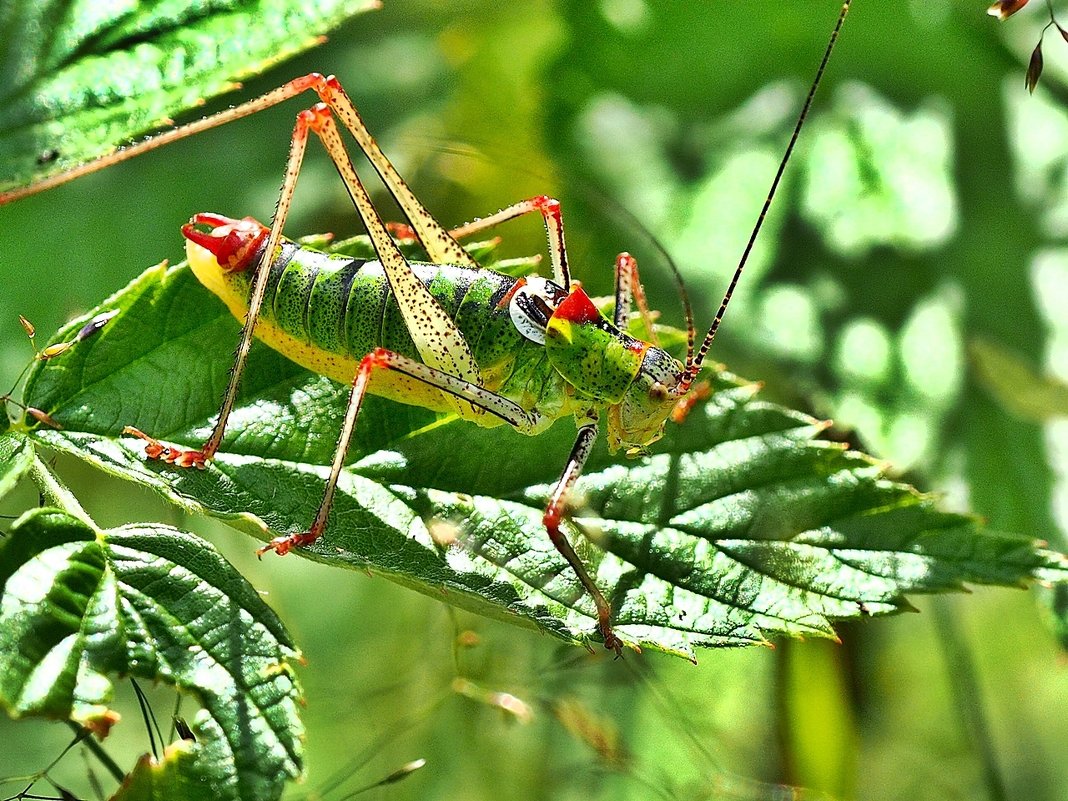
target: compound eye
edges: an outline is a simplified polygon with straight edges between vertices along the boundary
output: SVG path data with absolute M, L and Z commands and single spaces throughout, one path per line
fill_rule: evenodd
M 545 332 L 547 324 L 561 301 L 567 295 L 560 287 L 538 276 L 531 276 L 514 293 L 509 303 L 509 313 L 512 321 L 516 328 L 525 338 L 539 344 L 545 344 Z
M 657 402 L 662 402 L 666 400 L 670 393 L 667 387 L 658 381 L 649 388 L 649 395 L 651 399 Z

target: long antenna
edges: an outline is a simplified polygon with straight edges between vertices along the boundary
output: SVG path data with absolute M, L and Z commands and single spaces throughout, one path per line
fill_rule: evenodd
M 691 386 L 699 372 L 704 358 L 707 354 L 764 222 L 818 88 L 850 6 L 852 0 L 844 0 L 837 22 L 832 32 L 821 62 L 807 96 L 788 144 L 758 218 L 715 318 L 699 349 L 696 357 L 685 369 L 679 385 L 679 392 L 685 392 Z

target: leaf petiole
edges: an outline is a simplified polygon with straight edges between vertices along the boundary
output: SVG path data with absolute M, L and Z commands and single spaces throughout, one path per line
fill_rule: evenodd
M 98 759 L 106 770 L 120 783 L 126 778 L 126 772 L 107 754 L 99 743 L 93 739 L 89 730 L 75 722 L 69 720 L 65 723 L 76 734 L 76 740 L 70 744 L 72 746 L 80 742 Z
M 95 531 L 99 530 L 95 523 L 81 505 L 70 489 L 65 486 L 45 463 L 41 459 L 39 455 L 35 452 L 29 471 L 30 478 L 37 486 L 45 502 L 45 505 L 57 507 L 83 522 Z

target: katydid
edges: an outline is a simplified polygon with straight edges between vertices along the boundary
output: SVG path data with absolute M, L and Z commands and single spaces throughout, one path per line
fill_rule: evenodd
M 845 0 L 759 218 L 712 324 L 698 348 L 687 305 L 688 349 L 683 363 L 658 346 L 634 258 L 623 252 L 615 262 L 615 305 L 612 319 L 606 318 L 571 277 L 559 201 L 541 195 L 452 230 L 445 230 L 417 199 L 369 133 L 355 107 L 336 78 L 313 73 L 291 81 L 265 95 L 119 151 L 30 188 L 0 196 L 2 203 L 253 113 L 310 90 L 321 101 L 297 114 L 283 183 L 272 225 L 201 212 L 183 227 L 189 263 L 197 278 L 222 300 L 243 325 L 235 361 L 213 430 L 203 446 L 193 449 L 163 443 L 130 426 L 125 431 L 147 442 L 146 455 L 183 468 L 205 468 L 218 451 L 254 335 L 297 363 L 352 387 L 319 511 L 306 531 L 279 536 L 258 551 L 283 554 L 316 541 L 327 529 L 333 496 L 363 399 L 367 392 L 457 415 L 482 427 L 508 424 L 521 433 L 536 436 L 562 417 L 573 417 L 579 433 L 543 515 L 545 530 L 592 600 L 603 645 L 621 655 L 624 642 L 613 629 L 611 607 L 568 540 L 563 526 L 570 494 L 604 422 L 610 450 L 636 455 L 660 438 L 669 416 L 682 417 L 702 393 L 697 378 L 789 159 L 849 7 Z M 310 133 L 322 140 L 369 235 L 377 258 L 369 262 L 315 251 L 281 237 Z M 548 236 L 553 278 L 534 276 L 519 279 L 481 268 L 457 240 L 527 213 L 542 216 Z M 350 132 L 399 205 L 430 261 L 408 262 L 373 205 L 347 154 L 335 118 Z M 630 336 L 625 329 L 636 302 L 652 343 Z

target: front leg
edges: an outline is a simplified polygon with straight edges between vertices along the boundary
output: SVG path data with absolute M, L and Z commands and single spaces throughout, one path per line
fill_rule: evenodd
M 611 623 L 611 607 L 574 550 L 560 526 L 566 512 L 567 500 L 593 447 L 598 431 L 598 421 L 595 413 L 590 412 L 586 422 L 579 427 L 578 434 L 567 463 L 549 501 L 544 514 L 543 521 L 550 539 L 556 548 L 566 560 L 593 601 L 597 611 L 598 627 L 603 637 L 605 648 L 616 652 L 617 657 L 621 656 L 623 643 L 614 633 Z
M 294 548 L 309 545 L 317 540 L 325 532 L 338 480 L 341 473 L 356 421 L 374 371 L 378 369 L 393 370 L 435 387 L 484 411 L 498 416 L 520 431 L 534 431 L 546 422 L 537 412 L 528 412 L 513 402 L 485 388 L 380 347 L 362 359 L 356 373 L 322 501 L 312 524 L 307 531 L 274 538 L 256 553 L 261 556 L 269 550 L 284 555 Z

